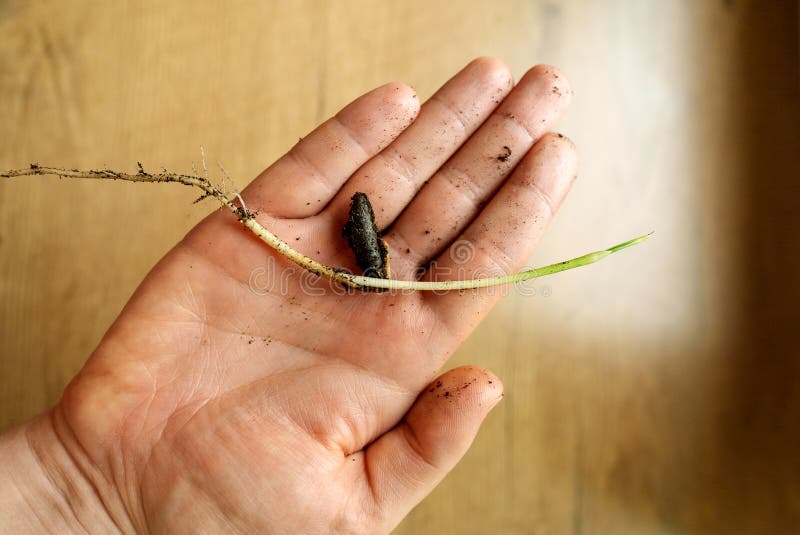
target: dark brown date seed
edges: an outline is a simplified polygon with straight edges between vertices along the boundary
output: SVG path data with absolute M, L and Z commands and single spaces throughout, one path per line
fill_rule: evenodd
M 387 246 L 380 236 L 375 220 L 373 209 L 366 194 L 357 191 L 352 197 L 348 220 L 344 226 L 342 233 L 355 255 L 357 264 L 363 271 L 364 276 L 385 279 L 390 278 L 390 272 Z

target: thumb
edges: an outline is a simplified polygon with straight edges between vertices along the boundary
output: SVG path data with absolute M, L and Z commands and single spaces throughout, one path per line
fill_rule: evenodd
M 479 367 L 465 366 L 447 372 L 426 387 L 400 423 L 373 443 L 366 451 L 365 466 L 377 510 L 389 529 L 393 527 L 438 484 L 466 453 L 487 414 L 503 397 L 502 383 L 490 372 Z

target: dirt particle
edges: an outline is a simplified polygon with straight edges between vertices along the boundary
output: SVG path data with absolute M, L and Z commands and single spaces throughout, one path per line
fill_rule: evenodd
M 502 146 L 503 152 L 499 155 L 497 156 L 497 160 L 503 162 L 507 161 L 511 155 L 512 151 L 510 147 L 506 145 Z

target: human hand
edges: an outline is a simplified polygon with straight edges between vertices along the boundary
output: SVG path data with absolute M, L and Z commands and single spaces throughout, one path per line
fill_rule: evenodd
M 486 290 L 442 294 L 337 292 L 286 261 L 240 226 L 228 211 L 216 211 L 197 226 L 148 275 L 56 407 L 24 430 L 27 442 L 41 445 L 36 455 L 51 481 L 81 478 L 61 485 L 74 493 L 89 488 L 70 508 L 74 517 L 133 531 L 178 532 L 232 531 L 289 533 L 388 532 L 438 483 L 466 452 L 487 412 L 502 398 L 502 383 L 488 371 L 475 367 L 458 368 L 436 378 L 438 370 L 499 298 L 499 293 Z M 387 84 L 360 97 L 305 138 L 259 176 L 242 193 L 249 209 L 258 211 L 258 221 L 300 251 L 327 264 L 356 269 L 341 232 L 353 192 L 368 193 L 389 247 L 393 278 L 414 278 L 420 266 L 436 263 L 423 277 L 511 273 L 523 265 L 577 173 L 574 146 L 560 135 L 548 134 L 568 104 L 572 90 L 555 67 L 535 66 L 515 87 L 508 69 L 497 60 L 476 59 L 441 88 L 421 109 L 413 89 L 398 83 Z M 56 440 L 57 450 L 43 445 Z

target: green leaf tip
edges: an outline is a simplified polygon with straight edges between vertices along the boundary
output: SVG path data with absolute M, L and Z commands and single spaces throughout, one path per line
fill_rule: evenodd
M 654 232 L 654 230 L 646 234 L 632 239 L 611 247 L 606 250 L 609 254 L 617 252 L 621 250 L 638 244 L 643 242 L 649 238 Z

